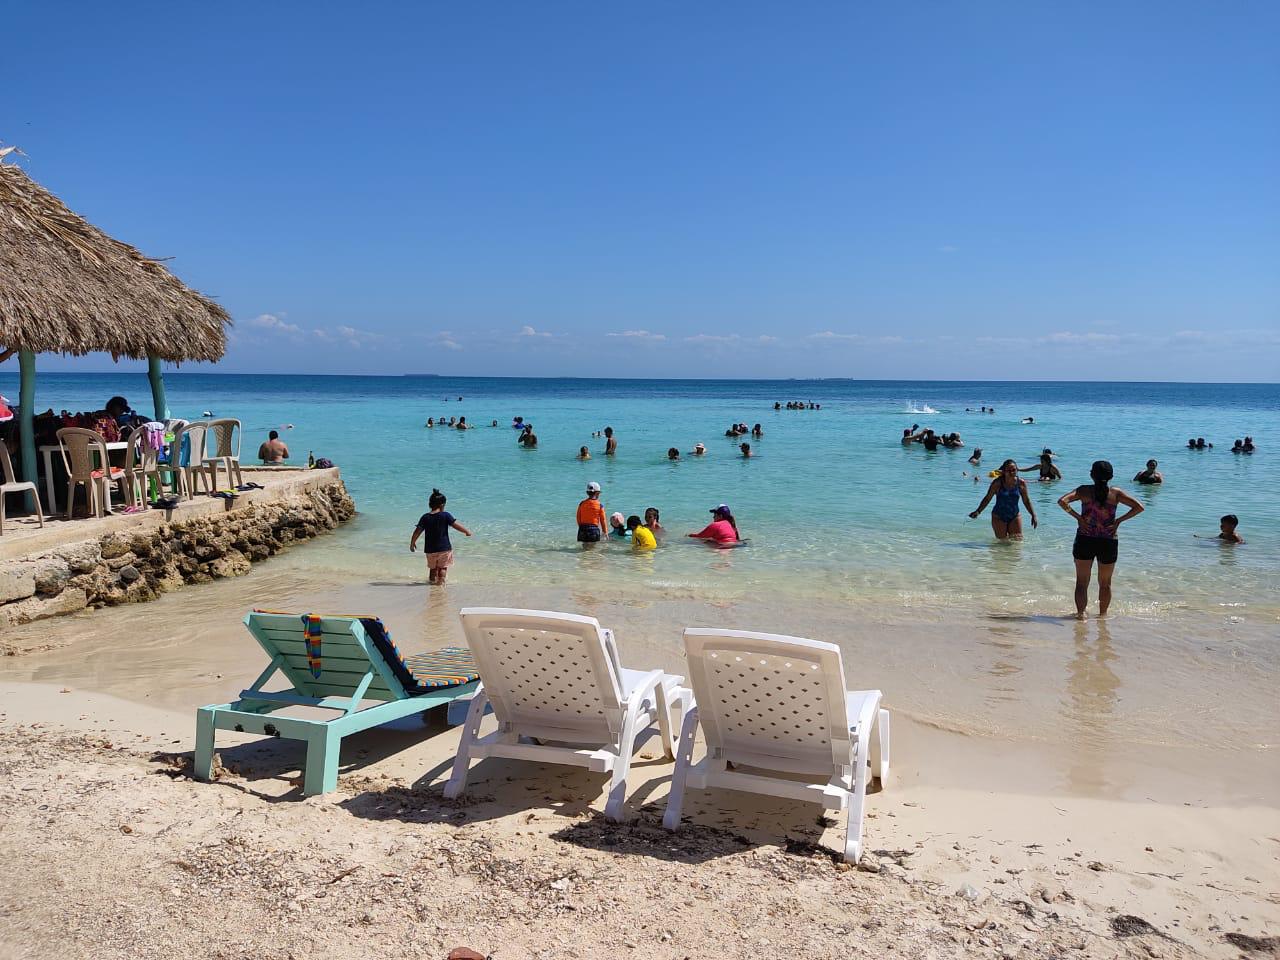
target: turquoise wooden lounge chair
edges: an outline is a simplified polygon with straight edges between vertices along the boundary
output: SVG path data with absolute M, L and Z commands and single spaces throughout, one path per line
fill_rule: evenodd
M 470 696 L 477 688 L 479 674 L 468 650 L 455 648 L 402 658 L 380 620 L 370 617 L 305 615 L 256 611 L 246 616 L 244 623 L 271 660 L 268 666 L 236 702 L 199 707 L 196 720 L 195 777 L 207 781 L 211 777 L 216 730 L 221 729 L 286 737 L 307 742 L 303 793 L 308 796 L 335 790 L 341 742 L 348 735 Z M 310 707 L 337 713 L 329 718 L 273 716 L 274 712 L 290 707 Z M 270 693 L 262 688 L 278 670 L 291 685 L 291 689 Z M 362 708 L 366 701 L 378 701 Z

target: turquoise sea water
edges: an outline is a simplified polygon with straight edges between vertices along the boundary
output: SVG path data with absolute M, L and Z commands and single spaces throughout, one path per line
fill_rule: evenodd
M 884 617 L 944 618 L 954 609 L 1050 616 L 1069 608 L 1073 525 L 1054 503 L 1058 495 L 1087 479 L 1093 459 L 1110 459 L 1117 481 L 1147 505 L 1146 513 L 1123 528 L 1114 611 L 1161 619 L 1189 610 L 1274 625 L 1280 615 L 1280 458 L 1280 385 L 799 381 L 684 381 L 256 376 L 175 373 L 166 377 L 172 414 L 193 418 L 208 410 L 243 421 L 247 462 L 270 427 L 279 428 L 297 463 L 313 451 L 338 463 L 361 512 L 355 524 L 310 549 L 317 565 L 374 577 L 418 577 L 421 561 L 407 552 L 407 539 L 433 485 L 447 492 L 450 511 L 477 534 L 472 541 L 455 534 L 455 582 L 572 585 L 588 578 L 601 590 L 679 598 L 792 604 L 836 600 Z M 1065 480 L 1044 485 L 1025 474 L 1042 524 L 1021 543 L 995 543 L 987 516 L 968 522 L 987 485 L 985 472 L 1009 456 L 1028 466 L 1045 445 L 1056 452 Z M 585 554 L 575 542 L 574 510 L 589 479 L 603 484 L 605 509 L 630 514 L 657 505 L 672 536 L 656 554 L 637 556 L 616 543 Z M 151 403 L 145 375 L 39 375 L 37 408 L 93 409 L 118 392 L 146 411 Z M 702 526 L 716 503 L 731 504 L 749 547 L 716 552 L 678 536 Z M 963 434 L 965 449 L 933 453 L 900 444 L 901 431 L 914 423 Z M 746 462 L 723 431 L 735 420 L 764 426 L 756 457 Z M 1238 513 L 1247 545 L 1232 549 L 1192 537 L 1215 535 L 1220 514 Z M 510 422 L 517 413 L 536 425 L 538 449 L 518 449 Z M 1128 481 L 1153 456 L 1167 479 L 1162 487 L 1140 487 Z M 478 426 L 470 431 L 423 428 L 427 417 L 453 415 Z M 609 424 L 618 433 L 619 455 L 607 459 L 594 433 Z M 1232 455 L 1231 442 L 1249 433 L 1259 447 L 1253 456 Z M 667 462 L 667 447 L 689 451 L 701 440 L 708 455 Z M 774 401 L 820 402 L 822 410 L 773 411 Z M 983 448 L 983 475 L 975 485 L 967 458 L 975 446 Z M 1186 440 L 1200 435 L 1215 443 L 1211 451 L 1187 451 Z M 0 392 L 17 397 L 16 374 L 0 373 Z M 573 459 L 584 443 L 594 452 L 589 463 Z

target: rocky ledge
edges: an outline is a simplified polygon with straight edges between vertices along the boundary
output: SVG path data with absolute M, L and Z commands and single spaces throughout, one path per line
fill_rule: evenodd
M 278 553 L 294 543 L 306 540 L 333 529 L 353 516 L 356 509 L 341 480 L 335 476 L 331 482 L 300 486 L 269 500 L 252 500 L 222 512 L 182 519 L 180 507 L 173 520 L 104 534 L 95 538 L 57 546 L 38 556 L 0 563 L 0 629 L 91 607 L 146 601 L 186 585 L 247 574 L 252 564 Z

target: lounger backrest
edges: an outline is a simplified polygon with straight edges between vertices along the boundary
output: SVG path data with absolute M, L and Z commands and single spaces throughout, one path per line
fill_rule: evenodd
M 243 622 L 270 658 L 281 657 L 280 669 L 299 693 L 316 697 L 351 697 L 372 664 L 376 673 L 363 697 L 372 700 L 398 700 L 408 696 L 402 684 L 372 641 L 359 618 L 323 616 L 320 621 L 319 677 L 312 674 L 302 615 L 253 612 Z
M 101 435 L 89 429 L 68 427 L 57 430 L 57 437 L 68 477 L 78 480 L 88 480 L 96 469 L 108 470 L 109 462 L 105 443 Z M 98 452 L 98 462 L 95 464 L 94 452 Z
M 479 667 L 482 682 L 498 721 L 530 736 L 565 734 L 564 739 L 609 742 L 621 731 L 622 714 L 617 659 L 611 638 L 594 618 L 554 612 L 499 608 L 464 608 L 460 614 L 469 647 Z
M 833 644 L 792 637 L 743 631 L 688 628 L 684 633 L 689 675 L 708 749 L 719 749 L 728 761 L 800 773 L 830 769 L 833 763 L 848 764 L 850 737 L 845 685 L 840 650 Z

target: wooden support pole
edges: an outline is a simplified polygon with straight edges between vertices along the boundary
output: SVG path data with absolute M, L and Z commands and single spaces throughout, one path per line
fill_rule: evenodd
M 154 419 L 159 422 L 165 422 L 169 417 L 169 413 L 165 391 L 160 359 L 153 356 L 148 356 L 148 374 L 152 391 L 154 410 Z
M 25 349 L 20 351 L 19 430 L 23 480 L 38 483 L 38 469 L 34 429 L 35 385 L 35 352 Z M 37 493 L 28 493 L 28 504 L 35 511 L 39 511 L 41 507 Z M 48 508 L 53 509 L 52 503 Z

